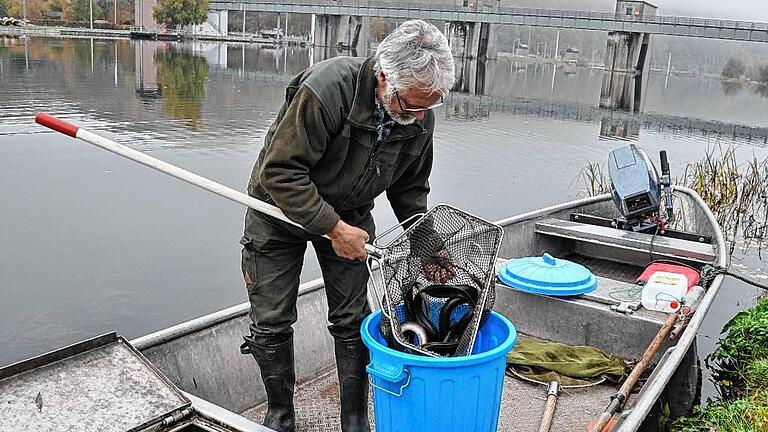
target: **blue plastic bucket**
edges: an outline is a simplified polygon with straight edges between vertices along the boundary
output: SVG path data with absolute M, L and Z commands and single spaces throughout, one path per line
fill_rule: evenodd
M 368 316 L 363 322 L 361 332 L 363 341 L 369 349 L 371 362 L 366 369 L 372 378 L 376 432 L 495 432 L 497 428 L 506 364 L 506 355 L 514 346 L 516 339 L 516 329 L 512 323 L 500 314 L 492 312 L 478 333 L 472 355 L 461 357 L 437 358 L 408 354 L 389 348 L 380 331 L 381 312 L 377 311 Z

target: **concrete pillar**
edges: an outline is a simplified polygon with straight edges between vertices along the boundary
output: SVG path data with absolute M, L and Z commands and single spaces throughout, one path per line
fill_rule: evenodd
M 155 32 L 159 31 L 160 26 L 158 24 L 154 19 L 153 14 L 153 7 L 158 4 L 157 0 L 135 0 L 134 5 L 134 16 L 136 25 L 139 26 L 141 31 Z
M 316 13 L 311 15 L 310 27 L 309 42 L 310 46 L 314 46 L 316 42 L 315 43 L 316 31 L 317 17 Z
M 337 47 L 339 39 L 339 28 L 341 20 L 341 16 L 335 15 L 316 15 L 315 35 L 314 38 L 316 46 L 325 47 Z
M 613 32 L 609 34 L 606 49 L 605 66 L 601 88 L 600 108 L 621 109 L 633 112 L 641 112 L 644 107 L 644 97 L 650 70 L 650 57 L 651 35 L 640 33 Z
M 446 23 L 446 30 L 445 32 L 454 57 L 462 57 L 466 56 L 466 47 L 467 39 L 466 35 L 467 30 L 464 22 L 454 22 L 456 21 Z
M 649 34 L 622 32 L 610 32 L 608 38 L 605 59 L 605 67 L 601 89 L 600 108 L 616 108 L 634 112 L 641 112 L 644 108 L 644 97 L 650 72 L 651 41 L 653 37 Z M 647 2 L 638 0 L 617 0 L 615 12 L 616 17 L 626 20 L 631 20 L 656 16 L 657 8 Z
M 479 23 L 469 22 L 466 25 L 466 36 L 465 55 L 469 58 L 473 59 L 478 57 L 478 51 L 480 47 L 481 26 Z
M 345 48 L 351 48 L 351 41 L 353 37 L 353 33 L 355 25 L 353 21 L 354 17 L 348 15 L 344 15 L 339 17 L 337 30 L 336 31 L 337 37 L 334 45 L 338 47 Z
M 497 47 L 495 34 L 491 30 L 491 26 L 485 23 L 463 22 L 447 22 L 445 32 L 453 54 L 456 59 L 456 82 L 453 91 L 467 92 L 473 94 L 488 94 L 491 87 L 493 68 L 486 64 L 487 59 L 496 59 Z
M 485 58 L 495 60 L 497 57 L 498 50 L 497 35 L 498 31 L 497 29 L 493 29 L 491 23 L 482 23 L 483 30 L 480 32 L 484 34 L 483 38 L 485 46 Z
M 486 58 L 495 59 L 498 51 L 495 32 L 492 29 L 491 24 L 486 23 L 466 22 L 450 22 L 446 24 L 445 32 L 455 57 L 481 58 Z
M 206 21 L 216 30 L 219 35 L 224 36 L 228 36 L 228 15 L 229 11 L 224 10 L 222 11 L 209 11 Z
M 369 47 L 370 33 L 370 17 L 364 16 L 366 17 L 354 17 L 355 27 L 354 26 L 353 36 L 350 45 L 351 49 L 356 51 L 360 55 L 367 55 Z

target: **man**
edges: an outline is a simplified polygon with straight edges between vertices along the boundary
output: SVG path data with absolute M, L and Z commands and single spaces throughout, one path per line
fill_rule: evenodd
M 295 382 L 292 325 L 296 320 L 296 303 L 301 269 L 307 242 L 312 242 L 321 267 L 328 303 L 329 330 L 334 339 L 341 398 L 341 420 L 343 432 L 369 431 L 367 411 L 368 381 L 365 369 L 369 355 L 360 337 L 360 324 L 369 311 L 366 300 L 368 274 L 364 263 L 366 242 L 373 238 L 375 229 L 371 213 L 374 199 L 385 191 L 397 218 L 401 221 L 426 210 L 432 159 L 433 107 L 438 106 L 454 82 L 454 62 L 445 36 L 434 26 L 419 19 L 403 23 L 380 44 L 373 58 L 340 57 L 320 62 L 296 76 L 287 87 L 285 101 L 269 131 L 248 185 L 248 192 L 252 196 L 278 206 L 292 220 L 302 225 L 305 231 L 250 210 L 246 214 L 242 269 L 251 305 L 251 335 L 245 339 L 244 352 L 254 354 L 269 398 L 264 425 L 281 432 L 295 430 L 293 395 Z M 327 233 L 331 241 L 319 237 Z

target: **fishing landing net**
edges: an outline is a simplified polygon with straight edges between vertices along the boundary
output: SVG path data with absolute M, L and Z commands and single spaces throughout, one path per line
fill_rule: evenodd
M 495 300 L 495 264 L 503 234 L 502 228 L 451 206 L 441 204 L 430 210 L 382 249 L 382 257 L 368 260 L 376 262 L 383 287 L 375 287 L 381 297 L 382 315 L 381 330 L 390 347 L 405 352 L 430 356 L 470 356 L 479 329 L 491 311 Z

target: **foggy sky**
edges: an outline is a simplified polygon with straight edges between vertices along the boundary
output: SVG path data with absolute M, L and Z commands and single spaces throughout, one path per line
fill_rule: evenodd
M 736 19 L 751 21 L 768 21 L 768 7 L 766 0 L 649 0 L 649 2 L 658 6 L 660 15 L 679 15 Z

